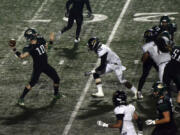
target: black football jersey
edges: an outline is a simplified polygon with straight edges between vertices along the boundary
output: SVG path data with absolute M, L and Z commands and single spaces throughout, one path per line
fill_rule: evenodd
M 69 10 L 69 8 L 72 3 L 72 6 L 70 10 L 70 12 L 76 15 L 82 15 L 83 11 L 84 4 L 86 4 L 88 11 L 92 12 L 91 9 L 89 2 L 89 0 L 68 0 L 66 4 L 66 8 L 68 12 Z
M 23 48 L 23 52 L 29 52 L 29 53 L 32 57 L 33 58 L 33 62 L 34 66 L 39 68 L 43 66 L 45 65 L 43 64 L 47 64 L 47 55 L 45 47 L 46 43 L 45 39 L 42 37 L 38 37 L 37 40 L 37 44 L 31 45 L 33 44 L 30 44 L 27 46 Z
M 159 116 L 159 119 L 161 119 L 165 116 L 163 116 L 163 112 L 167 112 L 167 110 L 170 114 L 170 117 L 171 119 L 169 123 L 161 124 L 158 126 L 168 126 L 166 127 L 173 125 L 174 124 L 173 115 L 171 103 L 169 97 L 167 96 L 166 98 L 160 99 L 158 100 L 157 105 L 157 112 Z

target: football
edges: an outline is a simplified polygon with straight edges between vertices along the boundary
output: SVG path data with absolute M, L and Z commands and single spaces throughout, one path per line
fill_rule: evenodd
M 9 42 L 9 46 L 12 47 L 14 47 L 16 44 L 16 40 L 15 39 L 11 39 Z

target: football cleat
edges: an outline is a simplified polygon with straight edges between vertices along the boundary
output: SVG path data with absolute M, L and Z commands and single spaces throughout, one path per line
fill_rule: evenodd
M 56 100 L 61 98 L 61 96 L 58 92 L 58 94 L 54 95 L 53 99 Z
M 75 43 L 79 43 L 80 42 L 80 38 L 77 39 L 77 37 L 74 41 Z
M 139 90 L 137 93 L 137 99 L 143 99 L 143 96 L 141 92 Z
M 92 93 L 92 95 L 91 96 L 96 98 L 100 98 L 104 97 L 104 93 L 100 93 L 96 92 L 98 93 Z
M 24 106 L 25 104 L 24 103 L 24 99 L 19 98 L 18 101 L 18 105 L 20 106 Z

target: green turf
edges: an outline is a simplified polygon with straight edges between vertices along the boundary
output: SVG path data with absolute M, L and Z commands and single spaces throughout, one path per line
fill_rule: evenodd
M 81 41 L 76 49 L 74 46 L 74 41 L 76 25 L 69 31 L 63 34 L 60 40 L 56 42 L 53 48 L 48 52 L 49 62 L 57 71 L 61 79 L 60 89 L 64 97 L 56 102 L 55 104 L 51 102 L 53 93 L 52 81 L 42 74 L 39 82 L 27 96 L 25 99 L 26 108 L 20 108 L 16 106 L 17 99 L 30 79 L 32 68 L 32 62 L 31 58 L 25 59 L 29 62 L 25 65 L 22 65 L 23 60 L 18 60 L 9 49 L 7 42 L 10 38 L 18 39 L 25 27 L 35 27 L 47 39 L 50 32 L 56 32 L 67 24 L 62 20 L 65 12 L 65 0 L 49 0 L 40 13 L 37 19 L 51 19 L 51 23 L 28 23 L 23 20 L 31 20 L 44 0 L 1 0 L 0 9 L 0 29 L 1 33 L 0 40 L 0 106 L 0 134 L 5 135 L 53 135 L 62 134 L 63 131 L 75 106 L 78 101 L 88 79 L 84 74 L 85 71 L 90 71 L 95 65 L 97 58 L 95 54 L 87 51 L 86 43 L 90 36 L 98 36 L 102 42 L 106 42 L 121 11 L 126 1 L 112 0 L 103 0 L 99 1 L 95 0 L 90 0 L 93 12 L 97 14 L 103 14 L 109 17 L 106 21 L 84 24 L 81 33 Z M 140 60 L 141 55 L 142 37 L 144 31 L 158 23 L 136 22 L 133 21 L 133 16 L 135 13 L 148 12 L 179 12 L 180 1 L 176 0 L 172 0 L 167 2 L 163 0 L 153 1 L 155 0 L 133 0 L 130 5 L 123 19 L 111 44 L 111 48 L 120 56 L 123 64 L 127 67 L 127 71 L 124 72 L 124 76 L 136 86 L 141 73 L 141 64 L 135 65 L 133 60 Z M 92 84 L 72 126 L 69 135 L 112 135 L 119 134 L 118 129 L 107 129 L 96 127 L 96 120 L 102 120 L 108 122 L 115 122 L 111 100 L 112 93 L 118 89 L 125 89 L 119 83 L 114 73 L 110 73 L 102 77 L 104 91 L 106 96 L 103 100 L 94 99 L 89 95 L 96 90 L 94 82 Z M 131 102 L 136 105 L 138 114 L 145 119 L 152 118 L 156 119 L 153 105 L 148 105 L 151 103 L 150 90 L 153 81 L 157 79 L 157 73 L 153 70 L 148 78 L 143 90 L 145 97 L 144 102 Z M 17 43 L 17 48 L 21 50 L 26 43 L 23 39 Z M 175 34 L 175 41 L 180 44 L 179 31 Z M 180 26 L 179 14 L 173 15 L 176 19 L 177 26 Z M 145 127 L 145 135 L 150 135 L 151 128 Z M 176 121 L 180 123 L 179 115 L 175 115 Z M 60 60 L 65 60 L 63 65 L 58 64 Z M 127 90 L 129 96 L 132 96 L 131 92 Z

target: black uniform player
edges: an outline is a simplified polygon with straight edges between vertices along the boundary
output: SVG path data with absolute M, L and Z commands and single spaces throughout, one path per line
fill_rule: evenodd
M 155 26 L 152 28 L 156 33 L 155 32 L 156 36 L 160 36 L 158 35 L 160 34 L 164 31 L 168 31 L 170 35 L 170 40 L 173 41 L 174 41 L 174 34 L 177 30 L 177 25 L 175 23 L 171 23 L 171 21 L 169 17 L 167 16 L 163 16 L 160 18 L 160 22 L 159 26 Z
M 23 92 L 18 101 L 18 104 L 22 106 L 24 105 L 24 98 L 26 95 L 36 83 L 37 83 L 41 73 L 44 73 L 52 79 L 54 83 L 54 99 L 56 99 L 60 98 L 59 91 L 58 93 L 59 86 L 59 82 L 60 80 L 58 75 L 54 68 L 49 65 L 48 62 L 46 51 L 47 44 L 46 43 L 45 39 L 37 34 L 37 32 L 33 29 L 30 28 L 25 31 L 24 36 L 30 42 L 28 46 L 24 47 L 23 52 L 23 53 L 18 52 L 14 46 L 13 49 L 13 50 L 18 57 L 22 59 L 30 55 L 32 56 L 33 60 L 33 70 L 31 79 L 29 83 L 25 88 Z M 51 45 L 53 41 L 51 41 L 52 37 L 49 42 Z
M 66 10 L 67 10 L 65 14 L 66 17 L 68 17 L 68 22 L 67 26 L 66 26 L 60 31 L 59 31 L 57 36 L 59 36 L 63 33 L 70 29 L 73 25 L 74 24 L 74 20 L 76 20 L 77 26 L 76 33 L 76 37 L 74 41 L 76 43 L 80 41 L 79 34 L 80 36 L 81 27 L 83 23 L 83 10 L 84 4 L 86 4 L 88 11 L 88 17 L 90 17 L 92 13 L 92 11 L 90 5 L 89 0 L 68 0 L 66 4 Z M 70 7 L 71 3 L 72 5 L 71 10 Z
M 142 56 L 143 67 L 143 71 L 141 76 L 139 80 L 138 87 L 138 93 L 137 97 L 140 99 L 143 98 L 142 93 L 141 94 L 142 89 L 147 77 L 148 76 L 151 69 L 153 66 L 158 72 L 158 67 L 154 61 L 153 61 L 151 57 L 148 57 L 145 62 L 143 59 L 143 58 Z M 146 49 L 150 44 L 150 42 L 154 42 L 155 38 L 155 35 L 154 30 L 150 29 L 148 30 L 146 30 L 144 34 L 144 38 L 145 42 L 144 46 L 141 48 L 145 47 Z M 144 56 L 145 51 L 143 54 Z
M 177 131 L 177 128 L 173 118 L 173 115 L 171 103 L 169 99 L 170 99 L 168 95 L 167 88 L 166 86 L 159 82 L 158 82 L 153 85 L 153 95 L 158 98 L 157 103 L 157 111 L 159 116 L 157 120 L 150 120 L 150 119 L 145 121 L 146 125 L 154 125 L 156 126 L 154 130 L 153 131 L 152 135 L 176 135 Z
M 180 103 L 180 46 L 176 46 L 172 47 L 170 46 L 168 47 L 169 46 L 165 47 L 170 51 L 171 55 L 171 60 L 166 66 L 164 71 L 163 82 L 168 86 L 170 86 L 170 82 L 173 81 L 176 85 L 178 91 L 177 102 Z

